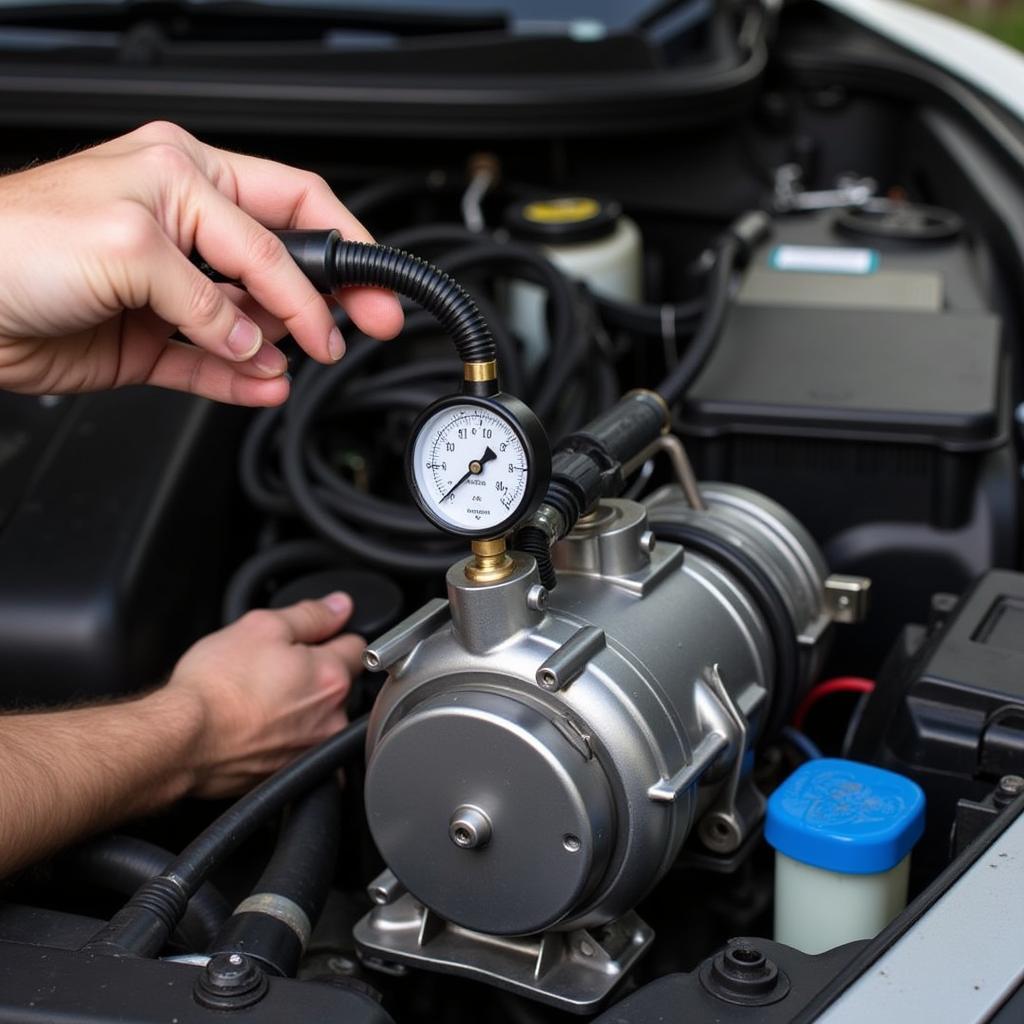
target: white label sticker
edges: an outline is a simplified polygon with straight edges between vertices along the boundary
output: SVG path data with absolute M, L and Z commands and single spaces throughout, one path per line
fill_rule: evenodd
M 865 248 L 793 245 L 780 245 L 773 250 L 769 263 L 776 270 L 865 275 L 872 273 L 877 269 L 879 258 L 877 251 Z

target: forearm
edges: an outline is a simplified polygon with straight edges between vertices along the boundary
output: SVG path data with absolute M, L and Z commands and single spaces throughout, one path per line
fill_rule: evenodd
M 167 805 L 187 792 L 193 784 L 195 755 L 203 729 L 203 708 L 190 694 L 164 689 L 128 702 L 64 711 L 0 716 L 0 877 L 86 834 Z

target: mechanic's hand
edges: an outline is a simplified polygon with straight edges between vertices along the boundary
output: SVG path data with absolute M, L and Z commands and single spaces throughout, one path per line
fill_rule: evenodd
M 281 610 L 253 610 L 233 624 L 197 642 L 179 661 L 165 690 L 166 695 L 194 700 L 201 710 L 199 737 L 190 766 L 193 794 L 210 798 L 239 794 L 307 748 L 339 731 L 348 722 L 342 706 L 354 676 L 360 671 L 364 640 L 354 634 L 336 635 L 351 615 L 352 600 L 339 592 L 318 601 L 304 601 Z
M 326 363 L 340 358 L 345 347 L 329 308 L 267 228 L 338 228 L 345 239 L 373 240 L 318 176 L 280 164 L 211 148 L 173 124 L 154 123 L 103 145 L 0 179 L 0 388 L 34 394 L 88 391 L 144 383 L 188 391 L 222 401 L 256 406 L 280 404 L 288 395 L 285 356 L 272 344 L 289 332 L 312 357 Z M 354 287 L 343 291 L 340 301 L 359 329 L 381 339 L 395 336 L 402 324 L 401 308 L 392 293 Z M 186 259 L 194 248 L 223 275 L 244 283 L 248 292 L 211 282 Z M 177 329 L 196 345 L 170 340 Z

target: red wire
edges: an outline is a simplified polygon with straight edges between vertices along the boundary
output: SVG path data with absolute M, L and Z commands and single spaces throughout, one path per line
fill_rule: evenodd
M 794 714 L 792 721 L 793 726 L 798 729 L 802 729 L 805 720 L 812 707 L 821 699 L 831 694 L 841 692 L 862 693 L 866 694 L 874 691 L 876 685 L 874 681 L 865 678 L 851 677 L 838 677 L 819 683 L 808 692 Z

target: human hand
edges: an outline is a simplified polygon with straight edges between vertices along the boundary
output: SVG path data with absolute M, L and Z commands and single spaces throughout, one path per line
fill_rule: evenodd
M 288 395 L 285 356 L 272 344 L 289 332 L 312 357 L 327 363 L 339 359 L 345 347 L 326 300 L 319 296 L 268 228 L 338 228 L 345 238 L 372 242 L 371 236 L 333 194 L 324 180 L 312 173 L 205 145 L 174 124 L 152 123 L 122 137 L 62 159 L 0 179 L 0 388 L 32 394 L 90 391 L 135 384 L 149 384 L 187 391 L 225 402 L 256 406 L 279 405 Z M 380 289 L 350 288 L 338 298 L 358 328 L 382 340 L 401 329 L 402 313 L 396 297 Z M 186 257 L 194 248 L 220 273 L 245 285 L 246 290 L 211 283 Z M 190 345 L 170 339 L 176 330 L 195 343 Z
M 191 794 L 206 797 L 221 797 L 241 793 L 309 747 L 339 731 L 348 722 L 343 707 L 354 676 L 360 671 L 364 640 L 354 634 L 336 635 L 351 615 L 352 600 L 340 592 L 318 601 L 304 601 L 284 609 L 251 611 L 233 624 L 197 642 L 180 660 L 162 694 L 167 701 L 189 701 L 198 708 L 199 727 L 187 768 Z

